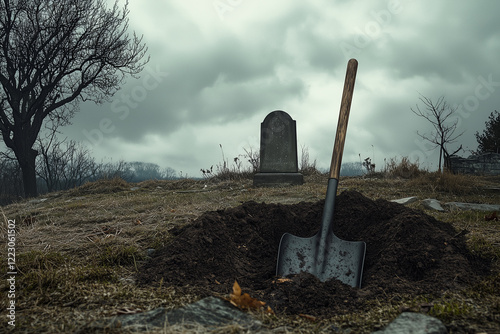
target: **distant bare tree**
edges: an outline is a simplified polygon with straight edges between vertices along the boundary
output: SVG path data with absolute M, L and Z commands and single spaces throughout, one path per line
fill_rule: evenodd
M 174 169 L 170 167 L 166 167 L 161 171 L 162 179 L 167 180 L 172 180 L 177 178 L 177 173 Z
M 417 104 L 416 109 L 410 108 L 414 114 L 425 119 L 431 123 L 434 129 L 430 135 L 423 135 L 417 132 L 418 135 L 423 139 L 433 144 L 434 148 L 439 147 L 440 149 L 438 169 L 441 172 L 442 160 L 443 156 L 446 164 L 450 156 L 455 154 L 462 149 L 462 146 L 452 153 L 448 153 L 447 145 L 455 142 L 457 138 L 461 136 L 464 132 L 457 135 L 455 133 L 458 122 L 458 118 L 455 120 L 448 119 L 453 116 L 457 108 L 453 108 L 445 101 L 443 96 L 439 97 L 435 102 L 428 98 L 421 95 L 419 99 L 424 105 L 425 109 L 423 112 Z
M 130 167 L 134 174 L 133 178 L 132 178 L 131 182 L 139 182 L 147 180 L 159 180 L 163 178 L 162 174 L 161 174 L 159 165 L 152 163 L 141 162 L 135 161 L 137 162 L 133 162 L 127 163 Z
M 0 155 L 0 205 L 8 204 L 17 199 L 23 196 L 23 192 L 21 171 L 18 163 L 16 159 L 3 152 Z
M 107 179 L 120 178 L 128 182 L 132 182 L 134 177 L 134 172 L 131 168 L 130 163 L 123 160 L 119 160 L 119 161 L 115 163 L 111 162 L 102 162 L 98 165 L 98 169 L 96 179 Z
M 116 92 L 127 75 L 135 76 L 142 70 L 147 60 L 143 61 L 147 48 L 135 34 L 131 37 L 128 33 L 128 3 L 120 10 L 117 0 L 111 8 L 106 7 L 106 0 L 2 0 L 0 4 L 0 129 L 4 143 L 14 153 L 22 172 L 25 197 L 37 196 L 35 163 L 38 151 L 33 148 L 43 123 L 51 122 L 67 125 L 76 111 L 80 101 L 92 101 L 100 103 L 106 100 Z
M 73 188 L 79 186 L 88 181 L 95 179 L 99 168 L 91 154 L 90 150 L 82 144 L 72 140 L 68 142 L 64 141 L 57 141 L 54 133 L 44 141 L 39 138 L 37 148 L 40 153 L 37 162 L 37 175 L 45 182 L 48 192 Z

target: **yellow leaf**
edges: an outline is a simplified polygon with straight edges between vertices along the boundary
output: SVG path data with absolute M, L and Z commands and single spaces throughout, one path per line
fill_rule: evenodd
M 240 297 L 241 295 L 241 288 L 236 280 L 235 281 L 233 285 L 233 294 L 231 294 L 237 297 Z
M 242 309 L 259 309 L 267 304 L 254 298 L 253 298 L 247 293 L 241 294 L 242 290 L 236 280 L 233 286 L 233 293 L 230 294 L 230 302 L 235 306 Z M 273 311 L 268 306 L 267 312 L 270 313 Z

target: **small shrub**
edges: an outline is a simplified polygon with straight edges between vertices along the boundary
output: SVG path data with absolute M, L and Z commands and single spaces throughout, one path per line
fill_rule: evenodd
M 375 169 L 376 165 L 373 163 L 372 162 L 370 157 L 368 157 L 362 162 L 363 168 L 364 166 L 368 174 L 372 174 L 375 173 Z
M 384 174 L 388 177 L 398 177 L 406 179 L 414 178 L 426 172 L 421 170 L 419 165 L 418 160 L 415 162 L 411 162 L 408 157 L 403 157 L 399 163 L 397 158 L 391 158 L 385 165 L 384 170 Z
M 437 181 L 438 190 L 451 193 L 457 194 L 461 194 L 468 193 L 470 190 L 471 183 L 469 178 L 467 176 L 460 174 L 455 174 L 446 171 L 442 173 L 437 172 L 438 176 Z
M 223 148 L 221 144 L 219 144 L 221 151 L 222 157 L 222 161 L 215 166 L 215 171 L 213 164 L 210 168 L 204 169 L 200 169 L 203 176 L 203 178 L 218 181 L 227 181 L 247 179 L 251 179 L 255 173 L 251 168 L 255 169 L 256 158 L 252 150 L 249 151 L 245 149 L 246 153 L 237 157 L 233 158 L 233 164 L 229 164 L 229 163 L 224 154 Z M 247 159 L 251 163 L 253 167 L 243 167 L 243 162 L 242 158 Z
M 309 152 L 307 147 L 303 145 L 301 145 L 301 149 L 300 168 L 300 172 L 304 175 L 317 175 L 322 173 L 317 169 L 317 163 L 316 159 L 312 161 L 310 159 Z

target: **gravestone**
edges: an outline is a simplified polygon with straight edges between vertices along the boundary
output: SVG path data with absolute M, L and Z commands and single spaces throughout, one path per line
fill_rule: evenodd
M 291 118 L 285 111 L 274 111 L 267 115 L 261 125 L 260 156 L 260 166 L 259 171 L 254 177 L 254 186 L 298 185 L 303 184 L 303 175 L 298 172 L 297 144 L 296 131 L 296 121 Z

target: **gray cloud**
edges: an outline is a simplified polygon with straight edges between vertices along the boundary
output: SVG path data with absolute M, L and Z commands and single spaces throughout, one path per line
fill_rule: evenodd
M 406 0 L 394 1 L 376 1 L 364 4 L 341 1 L 287 2 L 242 1 L 221 17 L 210 3 L 158 1 L 154 2 L 131 1 L 131 27 L 144 37 L 150 49 L 151 60 L 140 79 L 128 81 L 109 103 L 100 105 L 83 104 L 72 125 L 63 131 L 72 138 L 89 141 L 89 134 L 94 136 L 92 148 L 101 156 L 120 156 L 127 160 L 142 160 L 186 171 L 192 176 L 218 159 L 220 142 L 230 155 L 259 136 L 260 123 L 267 113 L 279 109 L 289 112 L 297 122 L 299 142 L 309 148 L 312 157 L 324 168 L 329 164 L 347 59 L 352 56 L 359 60 L 358 74 L 346 145 L 344 161 L 359 160 L 359 155 L 376 155 L 378 165 L 393 155 L 406 156 L 414 152 L 435 167 L 437 159 L 434 153 L 426 152 L 417 143 L 416 131 L 430 131 L 430 125 L 410 112 L 410 108 L 419 102 L 419 93 L 435 99 L 443 95 L 450 104 L 465 107 L 459 117 L 461 131 L 465 131 L 460 143 L 472 149 L 476 147 L 474 132 L 482 130 L 489 114 L 500 107 L 498 56 L 500 52 L 500 32 L 497 16 L 500 6 L 497 1 L 468 2 L 444 1 L 437 3 Z M 99 128 L 104 118 L 112 122 L 106 132 Z M 489 87 L 478 88 L 484 80 L 493 82 Z

